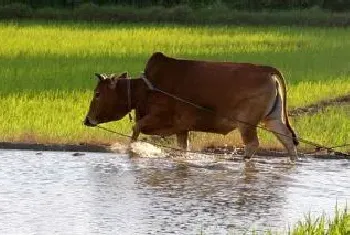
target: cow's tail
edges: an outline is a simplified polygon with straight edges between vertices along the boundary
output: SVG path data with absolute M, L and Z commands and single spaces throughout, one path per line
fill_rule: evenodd
M 287 110 L 287 91 L 285 81 L 283 76 L 281 72 L 276 69 L 275 70 L 272 74 L 276 75 L 275 78 L 276 76 L 279 86 L 279 90 L 280 96 L 282 100 L 282 110 L 285 121 L 288 128 L 292 134 L 293 140 L 294 145 L 297 146 L 299 143 L 298 138 L 296 134 L 292 128 L 289 121 Z

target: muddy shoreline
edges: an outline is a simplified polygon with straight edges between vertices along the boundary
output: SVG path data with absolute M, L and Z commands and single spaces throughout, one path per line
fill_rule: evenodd
M 50 151 L 71 152 L 93 152 L 106 153 L 110 153 L 112 152 L 109 145 L 81 144 L 51 144 L 31 143 L 9 142 L 0 142 L 0 149 L 11 149 L 22 150 L 43 151 Z
M 0 149 L 9 150 L 24 150 L 42 152 L 44 151 L 75 152 L 75 154 L 80 153 L 96 152 L 97 153 L 120 153 L 117 151 L 113 150 L 111 145 L 93 144 L 53 144 L 31 143 L 7 142 L 0 142 Z M 324 151 L 315 152 L 311 152 L 303 151 L 299 150 L 299 151 L 303 157 L 311 158 L 326 159 L 346 159 L 350 160 L 350 153 L 332 152 L 331 153 Z M 214 155 L 229 155 L 231 154 L 239 156 L 243 155 L 243 148 L 237 148 L 232 146 L 226 147 L 215 146 L 210 146 L 205 148 L 202 150 L 203 154 Z M 267 157 L 288 157 L 287 153 L 280 150 L 273 150 L 275 149 L 268 150 L 264 149 L 260 149 L 257 153 L 258 156 Z

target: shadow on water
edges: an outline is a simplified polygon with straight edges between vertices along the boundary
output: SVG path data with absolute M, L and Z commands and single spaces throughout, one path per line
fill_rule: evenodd
M 331 215 L 336 202 L 340 204 L 350 198 L 350 183 L 348 183 L 350 162 L 346 160 L 333 161 L 311 160 L 303 160 L 294 165 L 285 164 L 279 159 L 256 160 L 248 163 L 209 159 L 193 160 L 129 158 L 125 156 L 109 154 L 88 154 L 84 156 L 73 156 L 69 153 L 52 153 L 46 152 L 40 155 L 30 152 L 2 151 L 0 155 L 0 184 L 4 186 L 0 190 L 0 233 L 63 233 L 72 232 L 76 234 L 171 234 L 222 234 L 241 233 L 254 229 L 260 231 L 270 228 L 277 230 L 282 230 L 299 219 L 309 212 L 319 215 L 324 211 Z

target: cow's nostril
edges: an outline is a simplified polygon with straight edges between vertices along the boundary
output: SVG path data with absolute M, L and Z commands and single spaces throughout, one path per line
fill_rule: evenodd
M 91 123 L 88 117 L 86 117 L 84 121 L 84 125 L 92 127 L 93 126 L 97 126 L 95 124 Z

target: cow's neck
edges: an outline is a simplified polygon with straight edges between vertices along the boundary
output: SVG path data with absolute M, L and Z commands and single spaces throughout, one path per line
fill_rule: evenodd
M 140 78 L 136 78 L 138 79 L 130 79 L 130 87 L 131 105 L 131 109 L 135 109 L 140 102 L 144 100 L 145 96 L 146 93 L 148 88 L 144 81 Z

